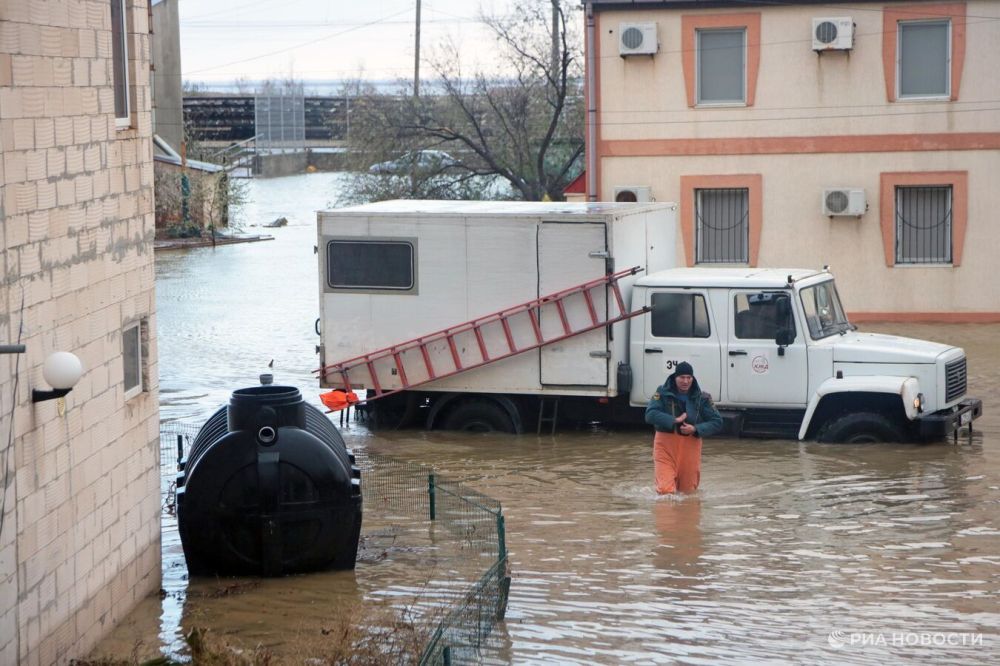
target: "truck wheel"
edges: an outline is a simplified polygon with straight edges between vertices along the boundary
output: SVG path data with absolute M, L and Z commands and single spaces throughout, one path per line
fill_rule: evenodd
M 882 414 L 871 412 L 856 412 L 842 415 L 829 420 L 820 430 L 816 440 L 821 442 L 844 443 L 864 443 L 901 442 L 905 441 L 904 433 L 897 424 Z
M 515 427 L 506 411 L 498 404 L 489 400 L 463 400 L 452 409 L 445 419 L 443 425 L 444 429 L 471 432 L 494 432 L 515 433 Z

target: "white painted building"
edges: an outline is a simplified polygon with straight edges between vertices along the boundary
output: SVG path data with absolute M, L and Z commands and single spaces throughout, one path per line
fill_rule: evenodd
M 843 3 L 839 2 L 671 1 L 590 0 L 586 2 L 588 86 L 592 109 L 587 150 L 588 197 L 611 201 L 623 191 L 680 205 L 679 243 L 688 264 L 832 266 L 854 319 L 977 321 L 1000 321 L 1000 282 L 993 272 L 994 248 L 1000 238 L 993 218 L 1000 207 L 1000 76 L 1000 5 L 991 1 Z

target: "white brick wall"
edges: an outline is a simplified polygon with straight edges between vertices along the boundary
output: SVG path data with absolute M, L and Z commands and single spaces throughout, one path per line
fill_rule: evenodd
M 4 0 L 0 21 L 0 283 L 0 343 L 15 342 L 20 334 L 29 351 L 19 357 L 0 355 L 0 448 L 13 428 L 10 474 L 2 480 L 4 522 L 0 540 L 0 664 L 61 664 L 85 654 L 137 601 L 159 585 L 159 507 L 156 345 L 148 351 L 148 392 L 124 403 L 120 330 L 125 322 L 142 318 L 155 330 L 151 247 L 153 231 L 146 0 L 127 0 L 132 12 L 130 37 L 133 107 L 132 128 L 120 132 L 114 125 L 109 6 L 106 0 Z M 40 367 L 47 354 L 58 349 L 73 351 L 82 359 L 86 373 L 60 409 L 58 402 L 30 403 L 31 388 L 44 388 Z

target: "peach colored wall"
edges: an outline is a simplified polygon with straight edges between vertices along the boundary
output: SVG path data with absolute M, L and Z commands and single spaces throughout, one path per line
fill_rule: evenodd
M 20 340 L 28 349 L 23 355 L 0 355 L 0 440 L 3 502 L 0 541 L 0 664 L 59 665 L 84 655 L 141 598 L 159 586 L 159 486 L 157 365 L 153 257 L 153 180 L 149 88 L 149 41 L 146 0 L 130 0 L 129 47 L 133 110 L 130 129 L 116 129 L 111 72 L 111 20 L 108 0 L 0 0 L 0 345 Z M 82 360 L 85 375 L 63 401 L 30 402 L 32 388 L 46 388 L 40 367 L 48 354 L 57 350 L 74 351 Z M 144 322 L 145 392 L 128 400 L 124 399 L 122 328 L 139 319 Z
M 1000 112 L 995 110 L 1000 88 L 994 69 L 1000 60 L 1000 21 L 969 21 L 964 30 L 965 53 L 958 101 L 889 102 L 886 95 L 882 34 L 886 8 L 940 8 L 940 2 L 808 6 L 741 6 L 737 9 L 608 11 L 600 13 L 598 197 L 608 201 L 616 184 L 649 185 L 658 201 L 680 201 L 682 177 L 761 174 L 763 207 L 758 266 L 832 264 L 851 311 L 889 313 L 1000 313 L 1000 281 L 992 275 L 993 251 L 1000 235 L 992 221 L 1000 207 L 1000 189 L 995 186 L 1000 167 Z M 961 266 L 888 267 L 880 224 L 881 174 L 890 173 L 967 171 L 968 205 Z M 683 16 L 760 13 L 760 63 L 753 107 L 689 108 L 681 45 Z M 857 24 L 854 50 L 818 55 L 811 50 L 812 17 L 847 15 Z M 661 50 L 655 57 L 620 58 L 617 45 L 619 22 L 656 21 Z M 828 187 L 863 187 L 870 209 L 861 219 L 823 217 L 820 208 L 822 190 Z M 981 0 L 963 3 L 967 17 L 995 15 L 996 4 Z M 683 237 L 678 234 L 679 261 L 684 261 Z

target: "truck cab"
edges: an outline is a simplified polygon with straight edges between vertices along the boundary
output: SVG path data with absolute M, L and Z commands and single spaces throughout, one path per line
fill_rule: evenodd
M 644 406 L 680 360 L 691 362 L 701 387 L 712 395 L 732 434 L 767 437 L 815 438 L 824 441 L 905 441 L 935 438 L 970 423 L 981 414 L 981 401 L 966 397 L 966 358 L 962 348 L 895 336 L 859 332 L 847 319 L 832 275 L 827 270 L 732 268 L 676 268 L 655 273 L 638 280 L 632 290 L 633 308 L 648 307 L 650 314 L 631 322 L 629 348 L 632 382 L 629 401 L 635 407 Z

